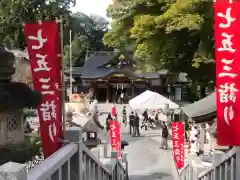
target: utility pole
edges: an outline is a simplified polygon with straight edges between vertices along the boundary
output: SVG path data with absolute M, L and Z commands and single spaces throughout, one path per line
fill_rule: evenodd
M 73 84 L 72 79 L 73 81 L 72 72 L 72 30 L 70 30 L 69 34 L 70 32 L 69 48 L 70 46 L 69 56 L 70 54 L 69 60 L 70 60 L 69 64 L 70 68 L 70 89 L 69 92 L 70 90 L 69 95 L 69 100 L 71 101 L 73 86 L 72 88 Z

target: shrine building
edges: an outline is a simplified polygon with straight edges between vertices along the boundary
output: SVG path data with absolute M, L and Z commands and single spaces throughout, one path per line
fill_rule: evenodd
M 185 96 L 187 80 L 183 73 L 178 76 L 175 81 L 168 83 L 168 79 L 169 75 L 167 70 L 161 70 L 157 72 L 139 73 L 137 71 L 137 66 L 132 54 L 131 53 L 109 52 L 104 52 L 91 52 L 86 59 L 83 67 L 72 67 L 73 87 L 73 93 L 80 93 L 82 92 L 87 93 L 91 89 L 94 97 L 100 102 L 117 102 L 121 94 L 124 94 L 124 98 L 126 102 L 132 98 L 140 94 L 146 90 L 149 90 L 157 92 L 169 98 L 174 101 L 183 101 Z M 69 69 L 65 69 L 65 75 L 69 77 L 70 73 Z M 68 90 L 69 88 L 69 81 L 67 81 Z

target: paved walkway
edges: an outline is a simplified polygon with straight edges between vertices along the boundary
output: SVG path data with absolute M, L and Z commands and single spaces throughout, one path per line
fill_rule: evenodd
M 150 137 L 146 136 L 140 137 L 136 137 L 134 138 L 126 134 L 122 134 L 122 139 L 129 141 L 130 141 L 130 145 L 126 148 L 126 152 L 128 152 L 129 170 L 129 175 L 131 180 L 174 180 L 173 175 L 173 171 L 172 167 L 173 167 L 172 155 L 172 151 L 171 149 L 167 150 L 163 150 L 159 149 L 159 143 Z
M 160 130 L 150 130 L 141 132 L 141 137 L 132 137 L 128 132 L 128 126 L 126 127 L 122 126 L 121 130 L 122 134 L 121 135 L 121 139 L 129 142 L 129 146 L 126 147 L 125 150 L 128 154 L 129 170 L 129 174 L 130 180 L 175 180 L 174 178 L 176 175 L 177 171 L 173 160 L 172 151 L 171 141 L 169 141 L 169 150 L 163 150 L 159 149 L 160 139 L 161 141 L 160 134 Z M 102 124 L 105 124 L 106 115 L 102 115 L 99 119 Z

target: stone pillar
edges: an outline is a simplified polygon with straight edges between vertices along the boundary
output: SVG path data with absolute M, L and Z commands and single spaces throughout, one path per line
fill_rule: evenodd
M 27 171 L 26 166 L 25 164 L 21 164 L 12 162 L 7 162 L 9 163 L 4 164 L 1 166 L 0 167 L 0 180 L 27 180 Z

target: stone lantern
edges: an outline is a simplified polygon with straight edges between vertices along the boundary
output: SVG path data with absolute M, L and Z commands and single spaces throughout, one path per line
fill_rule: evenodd
M 99 128 L 96 123 L 92 120 L 89 121 L 85 124 L 83 128 L 83 132 L 86 138 L 85 139 L 84 144 L 90 149 L 96 147 L 100 144 L 100 140 L 98 136 Z
M 12 76 L 15 72 L 15 68 L 13 67 L 15 60 L 14 54 L 8 51 L 4 48 L 0 46 L 0 59 L 1 57 L 0 64 L 0 154 L 2 154 L 4 150 L 8 149 L 9 153 L 11 148 L 13 149 L 20 145 L 24 143 L 24 125 L 23 112 L 23 108 L 32 107 L 36 107 L 41 103 L 42 97 L 41 93 L 35 91 L 25 84 L 20 82 L 12 82 Z M 9 159 L 5 158 L 4 161 L 8 161 L 10 160 L 14 161 L 11 155 L 9 155 Z M 0 157 L 0 164 L 3 163 L 2 157 Z

